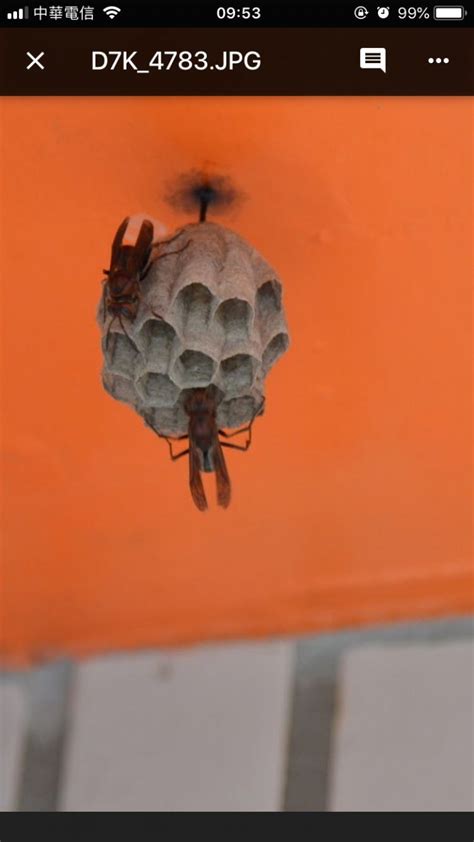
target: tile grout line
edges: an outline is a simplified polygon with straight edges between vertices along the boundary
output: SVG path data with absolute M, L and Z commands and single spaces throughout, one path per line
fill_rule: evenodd
M 292 812 L 330 811 L 331 769 L 335 718 L 337 714 L 340 658 L 346 651 L 362 645 L 438 643 L 473 638 L 473 621 L 471 617 L 450 617 L 442 620 L 410 622 L 380 626 L 357 630 L 351 629 L 301 639 L 296 642 L 295 673 L 293 685 L 293 697 L 290 704 L 290 722 L 285 786 L 282 810 Z
M 65 659 L 34 669 L 29 677 L 29 714 L 21 774 L 17 797 L 17 812 L 56 812 L 59 808 L 60 788 L 63 782 L 65 753 L 72 685 L 75 666 L 71 660 Z

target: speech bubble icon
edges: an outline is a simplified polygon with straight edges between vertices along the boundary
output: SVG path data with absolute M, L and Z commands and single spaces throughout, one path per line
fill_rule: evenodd
M 382 47 L 364 47 L 360 49 L 360 68 L 365 69 L 377 69 L 382 70 L 385 74 L 386 70 L 386 49 Z

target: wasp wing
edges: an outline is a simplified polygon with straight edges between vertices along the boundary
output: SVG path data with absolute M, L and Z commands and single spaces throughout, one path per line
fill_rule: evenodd
M 195 504 L 200 511 L 205 511 L 208 507 L 201 476 L 199 455 L 198 450 L 192 441 L 190 439 L 189 456 L 189 483 L 192 497 Z
M 121 260 L 120 261 L 121 256 L 122 242 L 130 220 L 130 217 L 126 217 L 117 230 L 112 244 L 111 259 L 111 264 L 110 268 L 112 269 L 120 264 Z
M 143 220 L 134 246 L 127 250 L 126 265 L 126 269 L 130 276 L 139 276 L 145 271 L 150 257 L 154 233 L 154 226 L 150 220 Z
M 214 468 L 216 476 L 217 498 L 218 505 L 224 508 L 229 506 L 231 498 L 231 483 L 222 448 L 218 440 L 215 441 L 213 456 L 214 464 Z

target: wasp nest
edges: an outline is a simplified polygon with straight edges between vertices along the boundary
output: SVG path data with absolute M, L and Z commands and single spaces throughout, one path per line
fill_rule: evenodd
M 99 309 L 99 323 L 103 332 L 104 367 L 103 382 L 106 389 L 113 397 L 129 404 L 159 432 L 169 436 L 186 435 L 189 420 L 184 410 L 184 402 L 190 389 L 215 385 L 219 400 L 217 420 L 219 427 L 233 428 L 249 423 L 263 404 L 265 376 L 288 347 L 289 339 L 283 310 L 281 285 L 274 271 L 255 249 L 234 232 L 218 224 L 205 222 L 186 226 L 178 231 L 171 242 L 155 248 L 150 268 L 140 283 L 140 298 L 136 318 L 120 321 Z

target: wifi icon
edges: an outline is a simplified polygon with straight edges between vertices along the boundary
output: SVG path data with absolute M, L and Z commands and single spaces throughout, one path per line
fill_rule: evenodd
M 103 8 L 103 12 L 110 18 L 108 19 L 113 19 L 119 14 L 121 10 L 119 7 L 115 6 L 108 6 Z

